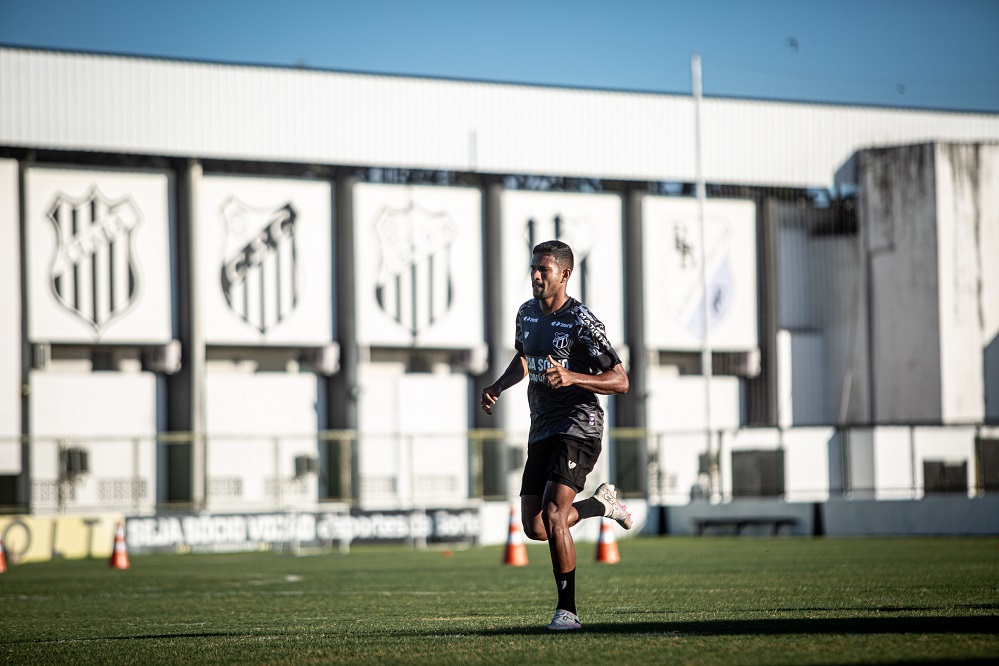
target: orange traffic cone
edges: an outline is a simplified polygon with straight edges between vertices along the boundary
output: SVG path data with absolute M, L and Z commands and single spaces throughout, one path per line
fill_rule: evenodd
M 6 557 L 2 539 L 2 537 L 0 537 L 0 574 L 6 573 L 7 569 Z
M 116 526 L 114 548 L 110 561 L 110 566 L 115 569 L 126 570 L 130 567 L 125 538 L 124 529 L 122 523 L 118 522 Z
M 511 506 L 509 533 L 503 563 L 507 565 L 516 566 L 528 566 L 528 560 L 527 553 L 520 525 L 518 521 L 515 507 Z
M 596 562 L 612 564 L 620 561 L 620 556 L 617 543 L 610 523 L 601 518 L 601 531 L 597 546 L 596 557 Z

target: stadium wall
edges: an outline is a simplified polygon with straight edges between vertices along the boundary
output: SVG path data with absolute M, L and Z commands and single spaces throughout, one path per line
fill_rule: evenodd
M 992 258 L 999 255 L 994 233 L 999 222 L 994 193 L 999 187 L 999 179 L 990 165 L 998 158 L 999 146 L 994 144 L 954 145 L 922 144 L 910 146 L 859 151 L 847 169 L 855 172 L 858 191 L 861 258 L 857 268 L 867 287 L 867 347 L 874 366 L 869 378 L 870 414 L 875 423 L 896 423 L 937 421 L 947 423 L 989 422 L 999 418 L 999 414 L 988 412 L 984 382 L 992 382 L 996 370 L 985 362 L 985 352 L 997 332 L 997 289 Z
M 64 449 L 81 440 L 154 439 L 167 428 L 167 386 L 162 375 L 170 370 L 144 359 L 143 348 L 159 349 L 176 335 L 173 307 L 165 308 L 164 303 L 177 304 L 181 297 L 172 295 L 175 254 L 181 250 L 169 240 L 175 232 L 170 195 L 173 176 L 165 171 L 144 172 L 102 169 L 38 167 L 28 165 L 24 170 L 27 265 L 29 303 L 26 308 L 29 340 L 33 346 L 33 368 L 29 374 L 29 432 L 33 437 L 49 440 L 48 449 L 38 448 L 28 466 L 35 483 L 32 492 L 38 494 L 37 508 L 60 506 L 56 471 Z M 216 202 L 203 210 L 201 219 L 208 221 L 217 215 L 223 223 L 221 233 L 205 223 L 199 226 L 205 236 L 199 248 L 210 248 L 213 241 L 218 247 L 199 273 L 205 281 L 201 291 L 215 296 L 217 303 L 198 313 L 204 320 L 209 355 L 204 384 L 208 412 L 206 435 L 221 442 L 228 437 L 247 447 L 261 437 L 239 432 L 239 428 L 302 437 L 305 442 L 273 455 L 269 451 L 280 448 L 264 440 L 252 452 L 245 447 L 246 458 L 275 463 L 270 472 L 260 476 L 247 472 L 238 478 L 212 473 L 228 466 L 225 460 L 205 459 L 207 465 L 202 482 L 218 505 L 209 508 L 225 509 L 227 502 L 265 502 L 276 495 L 288 501 L 298 493 L 300 502 L 315 502 L 315 496 L 297 475 L 290 476 L 291 461 L 310 450 L 309 433 L 324 429 L 328 422 L 324 406 L 338 396 L 324 397 L 325 383 L 314 374 L 300 375 L 303 365 L 301 350 L 324 349 L 332 344 L 333 318 L 329 232 L 321 230 L 331 225 L 330 188 L 321 183 L 285 180 L 280 194 L 318 188 L 317 205 L 310 205 L 307 198 L 294 198 L 296 209 L 315 220 L 312 231 L 303 235 L 302 261 L 307 261 L 311 252 L 318 268 L 307 273 L 305 282 L 311 281 L 310 291 L 302 290 L 303 305 L 313 301 L 316 305 L 285 313 L 258 307 L 259 294 L 251 298 L 235 296 L 219 286 L 218 260 L 226 267 L 226 250 L 227 226 L 237 221 L 245 226 L 252 218 L 273 225 L 271 217 L 254 217 L 254 207 L 240 200 L 251 191 L 267 191 L 276 181 L 261 177 L 236 179 L 208 174 L 203 183 L 223 185 L 218 195 L 211 195 L 212 187 L 203 187 L 203 196 Z M 358 302 L 370 301 L 367 314 L 361 308 L 362 317 L 375 317 L 367 328 L 358 327 L 367 357 L 361 375 L 361 435 L 373 444 L 379 438 L 388 443 L 384 451 L 369 450 L 366 454 L 371 461 L 397 461 L 413 453 L 417 434 L 442 441 L 443 427 L 458 438 L 471 421 L 468 396 L 471 388 L 465 368 L 450 355 L 438 356 L 441 347 L 464 353 L 482 344 L 481 309 L 477 315 L 459 307 L 439 322 L 416 321 L 411 313 L 387 309 L 372 296 L 381 288 L 375 283 L 361 288 L 356 295 Z M 141 222 L 145 240 L 135 245 L 135 253 L 144 252 L 146 260 L 136 272 L 145 282 L 134 293 L 153 295 L 124 309 L 121 328 L 110 325 L 119 312 L 98 308 L 99 304 L 113 301 L 109 296 L 98 298 L 98 280 L 81 271 L 71 304 L 54 284 L 51 272 L 58 263 L 62 246 L 53 235 L 64 227 L 53 226 L 66 206 L 80 206 L 80 200 L 91 206 L 126 205 L 146 212 L 134 219 L 137 230 Z M 703 428 L 705 379 L 685 372 L 683 367 L 662 362 L 662 354 L 696 353 L 696 319 L 683 319 L 687 302 L 670 303 L 670 296 L 659 293 L 647 306 L 659 317 L 647 316 L 646 355 L 635 360 L 649 362 L 649 351 L 659 355 L 650 368 L 647 414 L 649 426 L 656 432 L 693 433 Z M 730 289 L 735 295 L 726 294 L 728 317 L 719 320 L 715 340 L 719 351 L 742 354 L 752 353 L 759 341 L 754 277 L 756 262 L 752 242 L 733 242 L 722 247 L 733 249 L 719 254 L 728 282 L 712 283 L 711 288 Z M 411 462 L 377 471 L 362 465 L 359 499 L 370 502 L 413 502 L 442 501 L 441 488 L 449 489 L 446 497 L 455 502 L 469 495 L 461 460 L 467 460 L 459 444 L 448 458 L 459 462 L 449 475 L 415 474 Z M 787 427 L 820 422 L 823 380 L 811 381 L 821 371 L 821 338 L 813 331 L 811 351 L 801 359 L 788 352 L 778 364 L 785 372 L 785 396 L 801 396 L 797 415 L 792 404 L 781 423 Z M 137 455 L 111 455 L 105 458 L 112 462 L 103 485 L 116 490 L 94 493 L 82 479 L 77 498 L 80 502 L 96 501 L 95 497 L 135 498 L 134 484 L 145 489 L 138 505 L 144 512 L 166 499 L 161 476 Z M 715 377 L 712 383 L 713 429 L 732 430 L 746 424 L 743 415 L 746 386 L 737 375 Z M 753 441 L 751 446 L 726 448 L 727 438 L 716 452 L 702 434 L 689 436 L 689 454 L 695 458 L 708 449 L 712 457 L 730 457 L 735 450 L 763 451 L 780 449 L 781 435 L 757 437 L 761 431 L 745 431 L 730 441 Z M 665 197 L 645 197 L 659 207 L 649 206 L 645 220 L 651 240 L 657 215 L 668 221 L 676 238 L 688 238 L 679 231 L 690 223 L 690 201 Z M 756 224 L 754 208 L 743 203 L 714 199 L 708 203 L 708 214 L 724 221 L 717 237 L 737 239 L 738 225 L 751 228 Z M 551 218 L 550 205 L 567 210 L 595 194 L 549 194 L 545 197 L 526 197 L 547 204 L 514 214 L 507 211 L 500 224 L 516 230 L 524 219 Z M 646 283 L 683 284 L 682 261 L 670 268 L 670 261 L 656 262 L 651 256 L 643 260 Z M 384 220 L 411 219 L 405 208 L 392 208 L 391 199 L 375 199 L 382 202 L 370 207 L 371 213 L 359 215 L 359 224 L 375 231 Z M 874 458 L 859 453 L 852 458 L 854 487 L 868 486 L 875 492 L 881 485 L 872 473 Z M 788 305 L 786 325 L 802 327 L 837 319 L 836 314 L 795 313 L 795 308 L 808 311 L 815 307 L 806 293 L 805 307 Z M 590 275 L 591 289 L 614 282 L 613 273 L 621 274 L 621 259 L 614 259 L 621 246 L 597 266 L 609 275 L 605 281 L 596 266 Z M 610 238 L 620 237 L 620 218 L 610 216 L 610 222 L 587 226 L 585 217 L 569 218 L 570 228 L 586 240 L 583 230 L 606 228 Z M 620 318 L 623 287 L 618 276 L 617 285 L 604 292 L 594 291 L 594 300 L 606 299 L 611 320 Z M 694 468 L 682 469 L 666 465 L 675 488 L 691 488 L 701 482 L 690 478 Z M 814 276 L 810 263 L 803 267 L 788 259 L 781 267 L 789 273 L 791 282 L 811 280 Z M 522 293 L 521 273 L 512 259 L 503 274 L 510 293 Z M 526 413 L 512 410 L 505 423 L 508 432 L 526 431 Z M 910 353 L 940 354 L 940 341 L 935 336 L 927 342 L 916 340 Z M 961 298 L 984 299 L 977 307 L 985 313 L 991 286 L 959 292 Z M 725 477 L 710 480 L 714 489 L 734 488 L 731 466 L 721 466 Z M 917 306 L 925 299 L 917 298 L 897 316 L 929 316 Z M 431 396 L 449 394 L 450 400 L 423 403 L 403 397 L 407 395 Z M 374 252 L 378 239 L 374 232 L 367 244 L 360 240 L 358 255 Z M 513 242 L 507 255 L 527 257 L 530 248 Z M 120 419 L 107 405 L 128 405 L 127 419 Z M 590 256 L 585 249 L 603 246 L 591 239 L 589 246 L 578 244 L 583 262 Z M 849 341 L 855 344 L 859 322 L 845 328 Z M 236 201 L 247 207 L 231 219 L 229 204 Z M 902 252 L 901 260 L 915 256 L 914 265 L 923 266 L 928 262 L 911 252 Z M 933 293 L 925 298 L 931 302 L 943 289 L 932 276 Z M 785 255 L 794 256 L 802 240 L 799 235 Z M 960 460 L 973 461 L 966 449 L 954 451 Z M 366 185 L 369 191 L 392 191 L 392 186 Z M 372 380 L 381 370 L 387 372 L 384 386 Z M 247 240 L 237 235 L 231 246 L 239 250 Z M 417 381 L 427 384 L 412 391 L 402 385 Z M 901 286 L 889 282 L 884 292 L 902 291 Z M 940 391 L 940 381 L 919 388 Z M 801 404 L 812 404 L 811 413 L 802 414 Z M 439 191 L 438 197 L 444 196 L 450 188 L 425 188 Z M 319 319 L 295 320 L 300 313 L 315 317 Z M 478 252 L 478 240 L 469 243 L 472 252 Z M 987 334 L 979 332 L 983 353 Z M 806 369 L 796 384 L 795 370 Z M 292 293 L 287 302 L 295 302 L 299 292 Z M 299 279 L 293 275 L 286 280 L 297 285 Z M 280 294 L 265 301 L 281 302 Z M 60 188 L 75 188 L 71 196 Z M 141 479 L 129 476 L 141 469 Z M 602 200 L 614 199 L 614 195 L 600 195 Z M 984 407 L 984 398 L 971 398 Z M 975 370 L 988 376 L 989 368 Z M 375 260 L 368 261 L 374 275 Z M 984 379 L 970 387 L 983 387 Z M 975 250 L 978 236 L 970 239 Z M 920 486 L 913 475 L 909 483 Z M 661 239 L 655 246 L 669 246 Z M 123 445 L 126 450 L 136 449 L 134 445 Z M 291 386 L 309 387 L 303 392 Z M 288 420 L 293 413 L 304 416 Z M 361 197 L 358 210 L 365 210 Z M 973 477 L 967 487 L 976 487 Z M 683 255 L 679 254 L 672 259 L 679 262 Z M 455 219 L 467 220 L 456 212 Z M 400 340 L 414 340 L 406 346 Z M 935 219 L 925 223 L 933 228 Z M 475 221 L 468 229 L 478 229 Z M 453 390 L 445 386 L 452 380 Z M 255 389 L 254 384 L 270 388 Z M 935 232 L 923 232 L 935 238 Z M 75 198 L 81 193 L 89 198 Z

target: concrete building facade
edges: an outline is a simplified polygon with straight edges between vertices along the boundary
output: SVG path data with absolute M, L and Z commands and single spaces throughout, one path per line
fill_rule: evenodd
M 703 100 L 704 172 L 709 192 L 702 211 L 693 194 L 695 106 L 684 96 L 534 87 L 48 52 L 1 47 L 0 52 L 0 265 L 5 274 L 0 295 L 0 502 L 38 515 L 120 511 L 148 536 L 172 523 L 155 523 L 172 510 L 200 516 L 297 511 L 326 526 L 353 510 L 349 531 L 371 512 L 475 511 L 475 539 L 502 540 L 507 499 L 516 494 L 528 421 L 522 385 L 507 393 L 494 421 L 477 412 L 477 395 L 512 356 L 512 314 L 529 293 L 525 270 L 534 241 L 564 238 L 578 253 L 572 288 L 605 323 L 631 374 L 633 392 L 604 402 L 612 428 L 597 477 L 618 479 L 650 529 L 694 530 L 689 510 L 723 515 L 750 498 L 783 503 L 828 503 L 836 498 L 914 500 L 939 491 L 980 499 L 995 487 L 999 410 L 999 116 L 722 99 Z M 707 339 L 713 372 L 705 373 L 699 357 Z M 994 522 L 972 520 L 966 530 L 995 530 Z M 794 530 L 815 528 L 810 512 Z M 460 512 L 439 520 L 464 525 Z

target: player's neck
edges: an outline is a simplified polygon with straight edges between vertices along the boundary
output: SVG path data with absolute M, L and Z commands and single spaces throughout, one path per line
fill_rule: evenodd
M 549 315 L 561 309 L 569 299 L 568 295 L 564 291 L 551 297 L 543 299 L 538 299 L 541 312 L 545 315 Z

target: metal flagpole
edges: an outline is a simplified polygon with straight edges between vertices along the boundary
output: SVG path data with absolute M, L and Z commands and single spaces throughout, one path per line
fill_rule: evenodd
M 706 192 L 702 166 L 702 133 L 701 110 L 702 91 L 701 60 L 699 54 L 693 53 L 691 57 L 692 84 L 695 107 L 695 149 L 696 193 L 698 205 L 699 249 L 700 276 L 702 295 L 702 314 L 701 363 L 705 389 L 705 428 L 709 462 L 711 493 L 711 502 L 720 501 L 718 466 L 718 453 L 715 449 L 712 430 L 711 389 L 713 372 L 712 355 L 709 332 L 709 313 L 705 219 L 704 215 Z

